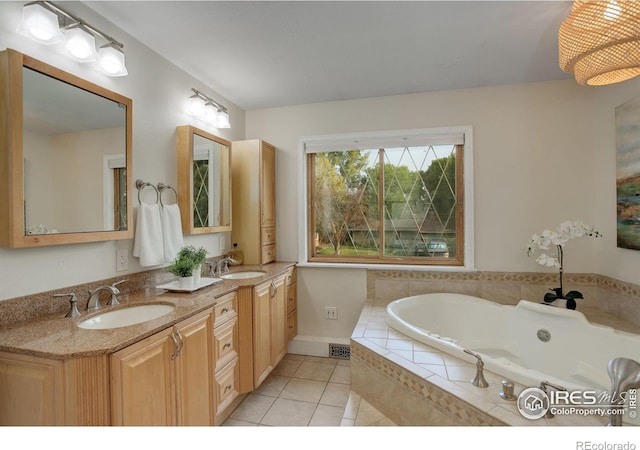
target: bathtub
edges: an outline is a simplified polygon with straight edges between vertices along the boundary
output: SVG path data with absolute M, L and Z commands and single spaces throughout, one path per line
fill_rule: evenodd
M 476 359 L 462 351 L 467 349 L 480 354 L 485 364 L 486 369 L 525 386 L 539 386 L 542 380 L 565 387 L 569 391 L 589 389 L 601 392 L 610 390 L 610 382 L 607 370 L 608 361 L 616 357 L 625 357 L 640 361 L 640 335 L 618 331 L 609 327 L 589 323 L 583 314 L 579 312 L 522 300 L 515 306 L 502 305 L 480 298 L 459 294 L 438 293 L 420 295 L 393 301 L 387 307 L 386 321 L 390 327 L 416 340 L 454 356 L 473 363 Z

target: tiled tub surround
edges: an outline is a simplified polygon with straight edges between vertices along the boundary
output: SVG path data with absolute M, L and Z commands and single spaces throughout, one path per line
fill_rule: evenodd
M 484 389 L 473 386 L 470 382 L 476 371 L 475 364 L 448 355 L 400 333 L 386 325 L 386 306 L 390 301 L 412 295 L 433 292 L 452 292 L 478 296 L 504 304 L 515 304 L 521 299 L 538 299 L 557 282 L 557 276 L 546 274 L 478 272 L 472 273 L 379 271 L 368 271 L 368 298 L 351 338 L 351 375 L 352 389 L 398 425 L 504 425 L 537 426 L 541 425 L 600 426 L 607 424 L 608 418 L 593 416 L 557 416 L 551 419 L 527 420 L 517 411 L 515 402 L 502 399 L 499 395 L 504 377 L 485 370 L 485 376 L 490 386 Z M 637 333 L 640 329 L 638 312 L 640 287 L 598 275 L 567 275 L 565 285 L 585 293 L 585 301 L 578 300 L 578 308 L 592 321 Z M 516 395 L 527 386 L 515 384 Z
M 214 305 L 217 297 L 236 290 L 240 286 L 257 284 L 263 280 L 285 272 L 294 263 L 278 262 L 262 266 L 236 266 L 233 271 L 258 270 L 267 272 L 262 277 L 245 280 L 224 280 L 192 293 L 175 293 L 154 287 L 176 278 L 164 270 L 149 271 L 57 290 L 0 302 L 0 351 L 5 351 L 56 359 L 76 358 L 111 353 L 153 334 Z M 119 286 L 123 292 L 117 296 L 122 304 L 116 308 L 145 303 L 164 303 L 176 306 L 174 311 L 153 320 L 130 326 L 98 331 L 81 329 L 76 324 L 91 316 L 86 312 L 87 290 L 118 281 L 124 277 L 128 282 Z M 53 293 L 76 292 L 82 316 L 75 318 L 63 317 L 70 308 L 67 298 L 52 298 Z M 102 307 L 96 314 L 110 311 L 114 307 Z M 104 296 L 102 304 L 106 304 L 109 296 Z

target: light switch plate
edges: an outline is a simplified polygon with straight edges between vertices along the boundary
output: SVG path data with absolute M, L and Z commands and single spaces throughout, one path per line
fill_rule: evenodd
M 117 272 L 124 271 L 128 270 L 128 250 L 126 249 L 117 249 L 116 252 L 116 270 Z

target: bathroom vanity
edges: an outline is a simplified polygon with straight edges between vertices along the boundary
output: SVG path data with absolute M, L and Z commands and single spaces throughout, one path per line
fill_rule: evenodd
M 277 262 L 252 268 L 263 273 L 255 278 L 224 280 L 192 293 L 180 293 L 151 288 L 122 295 L 120 306 L 103 308 L 97 312 L 74 318 L 51 316 L 14 324 L 0 331 L 0 425 L 219 425 L 228 417 L 245 395 L 255 389 L 285 354 L 288 334 L 287 302 L 295 275 L 294 263 Z M 143 304 L 166 304 L 174 307 L 171 312 L 157 318 L 129 326 L 100 330 L 84 329 L 77 326 L 89 317 L 109 311 Z M 239 266 L 235 269 L 242 272 L 247 267 Z

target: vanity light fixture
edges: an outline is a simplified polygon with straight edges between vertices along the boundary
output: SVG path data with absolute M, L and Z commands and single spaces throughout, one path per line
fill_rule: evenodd
M 63 42 L 64 53 L 76 60 L 82 62 L 97 62 L 97 69 L 111 77 L 124 76 L 128 74 L 125 64 L 125 56 L 123 50 L 123 44 L 77 17 L 50 1 L 36 1 L 25 4 L 23 8 L 22 20 L 18 29 L 20 33 L 46 45 L 55 44 Z M 108 42 L 101 46 L 97 52 L 95 41 L 96 36 Z
M 613 84 L 640 76 L 640 2 L 623 0 L 593 1 L 575 0 L 570 14 L 562 23 L 559 30 L 559 64 L 564 71 L 573 74 L 579 84 L 592 86 Z
M 220 129 L 223 128 L 230 128 L 230 120 L 227 108 L 212 99 L 196 89 L 192 88 L 193 94 L 189 99 L 187 105 L 187 113 L 203 122 Z

